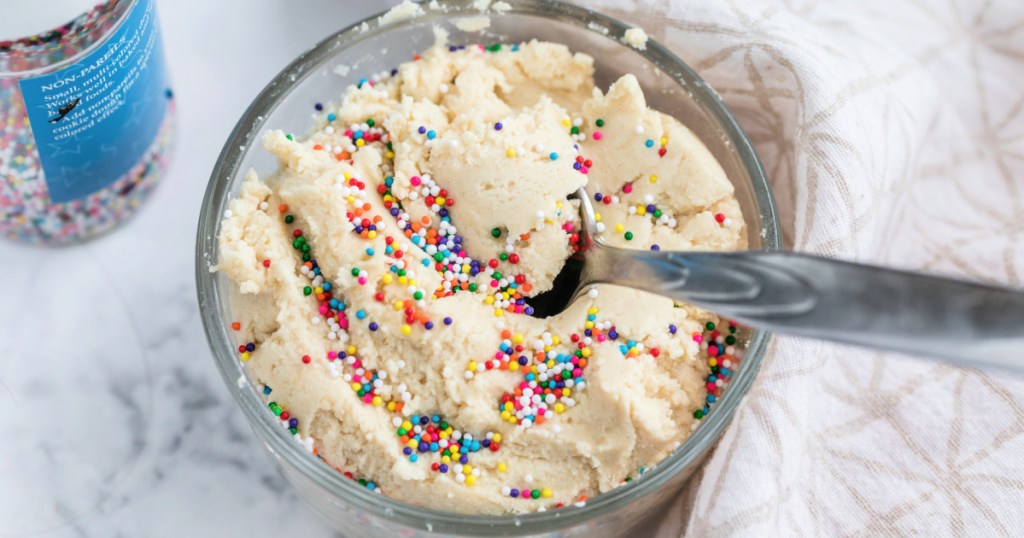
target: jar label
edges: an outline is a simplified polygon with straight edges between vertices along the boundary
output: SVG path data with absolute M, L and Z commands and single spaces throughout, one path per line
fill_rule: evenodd
M 52 203 L 61 203 L 84 197 L 114 182 L 134 167 L 138 163 L 152 143 L 164 119 L 169 93 L 159 28 L 154 0 L 138 0 L 121 24 L 106 41 L 73 64 L 42 76 L 24 79 L 19 82 Z

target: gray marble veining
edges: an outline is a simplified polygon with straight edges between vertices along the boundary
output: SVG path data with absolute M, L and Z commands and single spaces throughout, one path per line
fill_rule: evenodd
M 214 2 L 160 0 L 158 4 L 178 106 L 177 151 L 170 172 L 139 215 L 119 231 L 84 245 L 53 249 L 24 247 L 0 241 L 0 448 L 0 537 L 279 536 L 330 536 L 334 535 L 296 496 L 277 473 L 215 371 L 200 324 L 193 280 L 194 232 L 203 190 L 222 143 L 249 101 L 280 68 L 320 37 L 396 2 L 237 0 Z

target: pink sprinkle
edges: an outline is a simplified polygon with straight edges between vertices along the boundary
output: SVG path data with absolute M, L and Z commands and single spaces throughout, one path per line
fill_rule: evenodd
M 367 278 L 362 276 L 358 278 L 358 283 L 361 285 L 365 285 L 367 282 Z
M 542 416 L 545 414 L 546 410 L 545 408 L 538 408 L 537 411 L 538 415 Z
M 372 403 L 372 398 L 373 398 L 372 394 L 368 393 L 365 395 L 364 396 L 364 402 L 367 403 Z
M 698 333 L 694 333 L 692 337 L 694 342 L 699 343 L 703 342 L 703 336 Z
M 337 353 L 332 351 L 328 353 L 328 359 L 329 361 L 333 361 L 336 360 L 337 356 Z
M 356 361 L 352 364 L 353 368 L 355 368 L 357 369 L 362 367 L 362 365 L 360 360 L 354 360 Z
M 497 288 L 499 283 L 497 280 L 493 280 L 490 282 L 490 286 L 496 288 Z
M 319 313 L 322 315 L 326 315 L 328 312 L 328 308 L 327 304 L 321 304 L 319 308 Z
M 410 179 L 410 183 L 414 186 L 419 186 L 421 183 L 421 178 L 418 176 L 412 176 Z
M 495 353 L 495 359 L 500 360 L 503 358 L 504 354 L 500 351 L 499 351 Z
M 580 377 L 582 373 L 582 369 L 578 368 L 575 368 L 573 371 L 573 376 L 576 377 Z
M 585 166 L 583 166 L 580 168 L 580 172 L 583 174 L 587 174 L 589 169 Z
M 598 342 L 604 342 L 606 339 L 605 335 L 603 334 L 598 334 L 597 337 Z
M 595 140 L 601 140 L 602 136 L 602 134 L 600 131 L 596 131 L 592 134 L 592 138 Z
M 627 194 L 632 192 L 633 188 L 632 184 L 631 183 L 629 184 L 624 185 L 623 189 L 624 193 L 628 193 Z
M 717 390 L 717 385 L 713 382 L 707 382 L 706 387 L 709 392 L 713 392 Z
M 347 318 L 340 318 L 338 324 L 339 322 L 339 327 L 343 329 L 348 329 L 349 327 L 349 322 Z
M 708 351 L 709 356 L 714 357 L 718 355 L 718 348 L 715 346 L 709 346 Z

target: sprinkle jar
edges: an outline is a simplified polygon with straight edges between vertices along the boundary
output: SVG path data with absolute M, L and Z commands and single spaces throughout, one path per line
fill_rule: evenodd
M 167 167 L 173 130 L 174 101 L 164 64 L 162 41 L 154 0 L 62 0 L 42 11 L 35 3 L 22 3 L 0 21 L 0 235 L 26 244 L 70 244 L 104 232 L 134 214 Z M 30 35 L 48 16 L 51 28 L 55 21 L 69 21 L 58 27 Z

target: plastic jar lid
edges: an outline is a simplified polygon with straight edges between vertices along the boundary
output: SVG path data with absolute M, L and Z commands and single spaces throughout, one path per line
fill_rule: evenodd
M 69 22 L 78 16 L 89 11 L 97 5 L 102 0 L 46 0 L 45 8 L 41 8 L 38 2 L 31 2 L 23 0 L 0 0 L 0 13 L 5 14 L 0 19 L 0 41 L 13 40 L 34 35 L 57 28 Z

